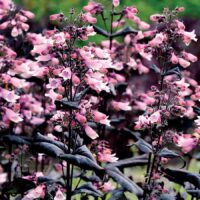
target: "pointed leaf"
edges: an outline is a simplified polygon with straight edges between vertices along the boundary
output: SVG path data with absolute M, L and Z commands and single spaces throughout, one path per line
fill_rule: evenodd
M 39 133 L 36 133 L 34 136 L 34 141 L 37 142 L 46 142 L 52 144 L 53 144 L 61 149 L 65 152 L 67 153 L 68 151 L 68 147 L 64 144 L 62 142 L 51 139 L 50 138 Z
M 125 35 L 133 33 L 137 34 L 139 32 L 137 30 L 132 28 L 133 27 L 128 26 L 128 27 L 123 28 L 125 29 L 120 30 L 112 35 L 112 37 L 127 36 Z
M 66 98 L 64 98 L 60 100 L 56 100 L 55 103 L 57 109 L 68 109 L 66 110 L 71 109 L 75 110 L 79 109 L 79 102 L 77 101 L 68 101 L 68 99 Z
M 170 180 L 174 182 L 178 183 L 182 185 L 186 182 L 192 183 L 194 186 L 200 189 L 200 175 L 198 174 L 194 174 L 196 173 L 189 172 L 185 170 L 180 170 L 165 168 L 167 169 L 163 169 L 164 172 L 166 177 Z
M 183 157 L 173 151 L 168 149 L 169 148 L 163 148 L 158 154 L 159 157 L 170 158 L 180 158 L 184 163 L 185 164 L 181 167 L 183 168 L 186 164 L 186 162 L 183 158 Z
M 131 158 L 123 159 L 113 163 L 107 165 L 107 167 L 116 167 L 123 168 L 137 166 L 146 165 L 148 162 L 147 155 L 143 155 L 141 156 L 133 157 Z
M 84 156 L 90 159 L 95 162 L 96 162 L 96 161 L 93 155 L 86 145 L 84 145 L 82 146 L 77 149 L 76 150 L 74 153 L 77 154 Z
M 113 190 L 110 192 L 112 196 L 108 199 L 110 200 L 127 200 L 126 196 L 124 194 L 124 190 L 120 188 L 121 189 L 117 189 Z
M 135 183 L 128 178 L 123 174 L 122 173 L 119 169 L 112 167 L 110 168 L 106 168 L 106 170 L 107 174 L 123 187 L 124 189 L 136 195 L 141 196 L 143 194 L 143 190 Z
M 79 194 L 81 193 L 85 193 L 92 196 L 97 197 L 103 197 L 103 193 L 95 188 L 91 183 L 86 183 L 88 184 L 85 184 L 77 188 L 73 193 L 73 195 Z
M 142 139 L 141 138 L 134 144 L 137 146 L 139 150 L 145 153 L 152 153 L 153 151 L 152 146 Z
M 154 64 L 153 64 L 149 67 L 157 73 L 160 74 L 161 72 L 161 70 Z
M 103 168 L 97 164 L 97 163 L 92 160 L 91 159 L 81 155 L 65 154 L 61 154 L 63 155 L 58 156 L 62 159 L 72 164 L 80 167 L 80 168 L 88 170 L 101 171 L 103 170 Z
M 95 25 L 93 25 L 94 31 L 99 34 L 108 38 L 110 37 L 109 33 L 104 30 L 101 28 Z
M 140 139 L 140 135 L 142 135 L 138 132 L 134 132 L 127 128 L 123 128 L 122 130 L 122 134 L 126 134 L 130 137 L 137 141 L 138 140 Z
M 50 143 L 44 142 L 35 142 L 37 143 L 33 143 L 32 148 L 34 151 L 35 153 L 35 151 L 39 153 L 43 153 L 49 156 L 55 157 L 59 157 L 58 156 L 64 153 L 64 151 L 55 145 Z
M 3 136 L 3 142 L 5 142 L 9 144 L 11 143 L 12 144 L 25 145 L 23 144 L 30 145 L 30 142 L 23 138 L 23 137 L 15 135 L 5 135 L 7 136 Z
M 2 187 L 3 187 L 2 192 L 3 193 L 15 195 L 17 194 L 21 194 L 27 191 L 36 187 L 35 183 L 29 180 L 20 178 L 16 178 L 15 180 L 9 183 L 10 182 L 4 183 Z
M 176 199 L 173 195 L 169 194 L 162 194 L 159 198 L 158 200 L 175 200 Z

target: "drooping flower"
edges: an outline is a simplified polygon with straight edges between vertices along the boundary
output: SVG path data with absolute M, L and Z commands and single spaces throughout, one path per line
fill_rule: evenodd
M 63 193 L 59 188 L 56 192 L 56 194 L 54 198 L 54 200 L 65 200 L 66 199 Z
M 155 124 L 160 124 L 161 122 L 161 117 L 160 110 L 157 111 L 150 115 L 149 119 L 150 123 Z
M 92 112 L 93 120 L 96 122 L 107 125 L 108 126 L 110 126 L 110 120 L 108 120 L 108 116 L 107 116 L 104 114 L 96 110 L 95 110 L 93 111 Z
M 23 121 L 23 118 L 21 118 L 19 113 L 17 113 L 12 110 L 8 108 L 5 108 L 5 116 L 11 121 L 15 123 L 19 123 L 19 122 Z
M 99 137 L 95 130 L 90 127 L 91 126 L 85 125 L 84 130 L 85 128 L 85 131 L 89 138 L 90 137 L 92 139 L 97 139 L 95 138 Z
M 115 7 L 119 6 L 120 2 L 120 0 L 113 0 L 112 2 L 114 6 Z
M 183 153 L 187 153 L 191 151 L 197 144 L 197 139 L 190 134 L 184 134 L 178 135 L 176 134 L 173 139 L 176 145 L 180 147 L 181 147 L 181 149 Z
M 104 193 L 105 191 L 106 193 L 114 189 L 115 188 L 112 183 L 113 182 L 109 181 L 107 182 L 103 182 L 105 183 L 101 186 Z
M 23 200 L 32 200 L 40 198 L 44 198 L 45 194 L 45 187 L 47 186 L 43 185 L 39 185 L 34 189 L 29 191 L 22 199 Z
M 114 99 L 111 103 L 112 107 L 116 110 L 119 111 L 121 110 L 126 111 L 130 111 L 132 109 L 130 105 L 129 106 L 129 102 L 122 102 L 114 101 Z

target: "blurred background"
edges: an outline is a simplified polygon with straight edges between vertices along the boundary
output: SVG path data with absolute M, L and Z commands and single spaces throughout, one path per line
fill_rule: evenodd
M 121 0 L 120 3 L 121 3 L 121 7 L 129 5 L 134 5 L 138 8 L 139 12 L 139 16 L 144 20 L 149 20 L 149 15 L 155 13 L 162 12 L 163 7 L 168 7 L 171 9 L 175 8 L 177 6 L 182 6 L 186 8 L 184 15 L 189 16 L 195 18 L 200 18 L 200 9 L 199 5 L 200 1 L 198 0 Z M 12 0 L 16 3 L 32 11 L 36 14 L 36 19 L 38 20 L 42 17 L 48 16 L 50 14 L 60 12 L 60 11 L 66 14 L 67 14 L 70 8 L 74 8 L 78 12 L 77 13 L 81 11 L 82 7 L 87 4 L 88 0 Z M 112 5 L 109 3 L 113 0 L 97 0 L 101 3 Z

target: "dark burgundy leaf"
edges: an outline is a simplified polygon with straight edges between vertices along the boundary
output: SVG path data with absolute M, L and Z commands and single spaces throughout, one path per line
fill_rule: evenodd
M 161 71 L 160 70 L 155 64 L 154 64 L 149 67 L 153 70 L 154 70 L 154 72 L 158 73 L 159 75 Z
M 57 109 L 64 109 L 68 110 L 71 109 L 75 110 L 79 109 L 79 101 L 68 101 L 68 99 L 66 98 L 64 98 L 60 100 L 56 100 L 55 103 Z
M 113 190 L 110 192 L 112 196 L 108 199 L 110 200 L 127 200 L 126 196 L 124 194 L 124 190 L 120 188 L 121 189 L 117 189 Z
M 140 138 L 135 144 L 136 147 L 137 145 L 137 148 L 141 151 L 145 153 L 152 153 L 153 152 L 152 147 L 152 146 L 142 139 Z
M 123 168 L 136 166 L 141 165 L 139 166 L 144 165 L 146 165 L 148 162 L 147 155 L 141 155 L 143 156 L 134 157 L 121 160 L 118 161 L 107 165 L 107 166 L 112 167 L 116 167 Z
M 187 190 L 187 191 L 191 196 L 195 197 L 200 198 L 200 190 Z
M 74 191 L 73 190 L 73 195 L 74 195 L 82 193 L 86 193 L 87 195 L 91 195 L 95 197 L 103 197 L 103 193 L 95 188 L 91 183 L 86 183 L 88 184 L 85 184 L 79 187 Z
M 113 125 L 117 125 L 126 121 L 126 118 L 124 117 L 118 117 L 120 118 L 115 118 L 110 120 L 112 126 Z
M 177 75 L 180 80 L 182 77 L 181 72 L 178 66 L 169 70 L 163 74 L 161 75 L 164 76 L 173 75 Z
M 141 196 L 143 194 L 143 190 L 135 183 L 125 176 L 118 168 L 114 167 L 106 167 L 106 171 L 108 175 L 112 178 L 126 190 L 138 196 Z
M 132 28 L 133 27 L 128 26 L 128 27 L 123 28 L 125 29 L 120 30 L 112 35 L 112 37 L 126 36 L 127 34 L 131 34 L 132 33 L 136 34 L 139 32 L 137 30 Z
M 192 106 L 194 107 L 192 107 L 195 113 L 199 115 L 200 115 L 200 108 L 196 107 Z
M 163 194 L 157 199 L 160 200 L 175 200 L 176 199 L 173 195 L 169 194 Z
M 37 143 L 33 143 L 32 148 L 32 149 L 34 152 L 43 153 L 49 156 L 53 157 L 57 157 L 65 152 L 62 149 L 55 145 L 47 142 L 35 142 Z
M 101 181 L 99 177 L 94 174 L 91 176 L 87 176 L 86 174 L 82 174 L 81 177 L 84 181 L 91 182 L 100 182 Z
M 188 182 L 192 184 L 199 189 L 200 189 L 200 175 L 198 174 L 194 174 L 196 173 L 189 172 L 185 170 L 180 170 L 165 168 L 167 169 L 163 169 L 164 172 L 166 177 L 170 180 L 174 182 L 178 183 L 182 185 L 184 185 L 185 182 Z
M 95 162 L 96 162 L 96 161 L 93 155 L 86 145 L 84 145 L 82 146 L 77 149 L 76 150 L 74 153 L 77 154 L 84 156 L 90 159 Z
M 35 183 L 29 180 L 20 178 L 16 178 L 15 180 L 9 183 L 10 182 L 4 183 L 2 187 L 3 187 L 2 192 L 3 193 L 15 195 L 17 194 L 21 194 L 27 191 L 36 187 Z
M 39 133 L 36 133 L 34 136 L 34 141 L 37 142 L 46 142 L 52 144 L 53 144 L 61 149 L 65 152 L 67 153 L 68 151 L 68 147 L 64 144 L 62 142 L 50 139 L 50 138 Z
M 101 28 L 95 25 L 93 25 L 94 31 L 99 34 L 108 38 L 109 37 L 110 37 L 109 33 L 104 30 Z
M 115 85 L 115 89 L 121 91 L 119 92 L 124 92 L 126 89 L 128 85 L 128 83 L 126 82 L 122 82 L 124 83 L 119 83 Z
M 26 140 L 26 136 L 24 139 L 23 136 L 11 135 L 5 135 L 7 136 L 3 136 L 3 142 L 10 144 L 11 143 L 12 144 L 25 145 L 23 144 L 30 145 L 30 142 Z
M 91 159 L 81 155 L 65 154 L 61 154 L 63 155 L 58 156 L 62 159 L 72 164 L 80 167 L 80 168 L 88 170 L 101 171 L 103 170 L 103 168 L 97 164 L 97 163 L 92 160 Z
M 127 128 L 123 128 L 122 130 L 122 134 L 125 134 L 137 141 L 138 140 L 140 139 L 140 135 L 142 135 L 138 132 L 134 132 Z
M 180 158 L 184 163 L 183 167 L 181 168 L 185 167 L 186 163 L 184 159 L 178 154 L 173 151 L 168 149 L 169 148 L 163 148 L 158 154 L 158 156 L 166 158 Z

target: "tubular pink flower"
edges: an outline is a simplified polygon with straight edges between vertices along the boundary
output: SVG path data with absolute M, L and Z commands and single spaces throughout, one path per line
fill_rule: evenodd
M 98 137 L 99 137 L 97 133 L 95 133 L 97 132 L 93 130 L 90 126 L 86 125 L 85 125 L 84 129 L 85 127 L 85 131 L 87 135 L 87 136 L 94 140 L 95 139 Z
M 15 123 L 18 123 L 23 121 L 23 120 L 20 116 L 20 114 L 13 111 L 11 109 L 5 108 L 5 116 L 11 121 Z

